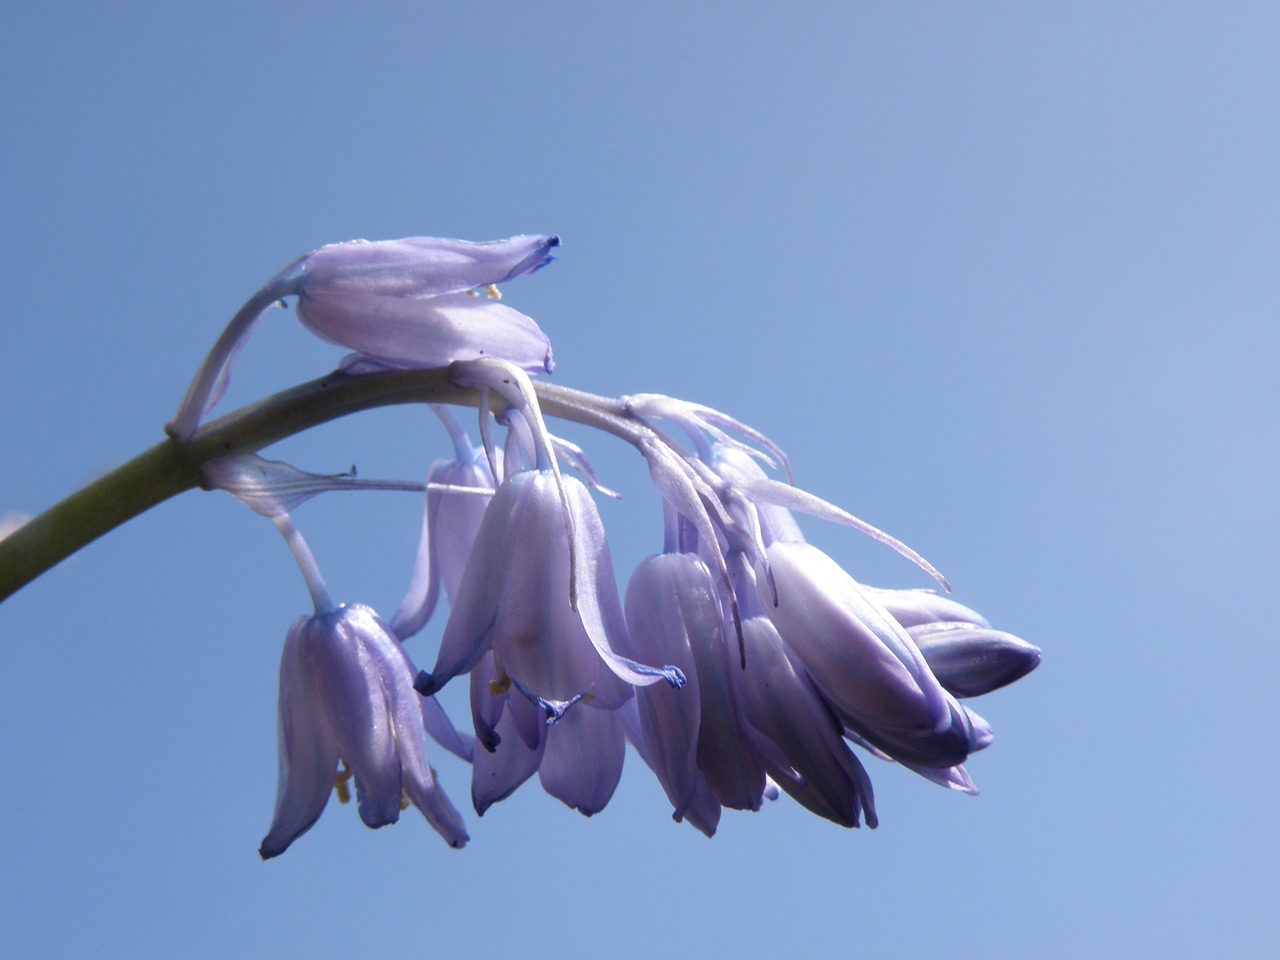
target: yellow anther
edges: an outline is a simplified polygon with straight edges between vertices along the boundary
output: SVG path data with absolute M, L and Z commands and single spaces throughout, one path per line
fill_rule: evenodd
M 338 800 L 340 804 L 346 804 L 350 801 L 351 797 L 350 789 L 348 783 L 353 776 L 352 772 L 344 760 L 340 769 L 335 778 L 334 787 Z
M 501 679 L 489 681 L 489 691 L 491 696 L 496 697 L 501 696 L 509 692 L 511 685 L 511 681 L 509 677 L 504 674 Z
M 502 294 L 496 285 L 491 283 L 486 285 L 482 288 L 486 293 L 489 299 L 499 301 L 503 299 Z
M 406 793 L 402 792 L 399 807 L 402 812 L 407 809 L 411 802 L 410 799 Z

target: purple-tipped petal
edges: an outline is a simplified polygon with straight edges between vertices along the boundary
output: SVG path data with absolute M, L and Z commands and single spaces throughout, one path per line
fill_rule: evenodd
M 425 237 L 415 237 L 385 241 L 355 241 L 333 244 L 317 249 L 301 261 L 304 293 L 321 299 L 360 293 L 391 298 L 422 299 L 463 292 L 514 279 L 551 262 L 550 250 L 559 244 L 558 237 L 533 235 L 488 242 L 475 242 Z
M 498 676 L 491 654 L 487 654 L 471 674 L 472 711 L 481 748 L 477 750 L 473 761 L 472 800 L 474 808 L 481 816 L 494 803 L 504 799 L 536 772 L 542 758 L 548 729 L 540 716 L 537 706 L 517 691 L 508 678 Z

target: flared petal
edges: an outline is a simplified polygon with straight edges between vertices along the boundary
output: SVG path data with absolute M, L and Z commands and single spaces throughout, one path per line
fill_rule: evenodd
M 686 679 L 681 669 L 660 661 L 660 667 L 626 657 L 614 649 L 620 644 L 625 645 L 626 627 L 605 530 L 594 500 L 584 484 L 571 476 L 563 481 L 572 512 L 579 580 L 577 595 L 579 616 L 586 636 L 608 668 L 625 683 L 639 688 L 663 681 L 676 689 L 685 685 Z M 605 700 L 600 700 L 597 705 L 612 706 Z
M 543 737 L 532 747 L 515 731 L 515 719 L 505 709 L 496 724 L 497 742 L 494 750 L 477 749 L 473 764 L 471 792 L 474 809 L 482 816 L 489 807 L 509 796 L 536 772 L 542 760 L 545 743 L 545 735 L 549 728 L 542 726 Z
M 303 652 L 303 636 L 309 617 L 296 620 L 288 633 L 281 662 L 278 716 L 279 753 L 278 789 L 272 824 L 258 851 L 264 860 L 279 855 L 296 839 L 313 825 L 322 813 L 333 788 L 340 756 L 338 746 L 330 734 L 318 702 L 313 671 Z

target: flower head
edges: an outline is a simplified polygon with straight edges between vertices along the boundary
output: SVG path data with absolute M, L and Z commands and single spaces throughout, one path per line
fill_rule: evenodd
M 273 823 L 259 850 L 264 860 L 280 854 L 319 818 L 333 789 L 341 760 L 354 774 L 360 818 L 373 829 L 398 821 L 403 796 L 415 805 L 450 846 L 461 847 L 469 839 L 460 817 L 436 782 L 428 760 L 421 700 L 412 688 L 413 667 L 394 636 L 372 609 L 359 604 L 298 619 L 288 631 L 281 665 L 279 715 L 280 773 Z
M 588 489 L 573 477 L 563 478 L 563 492 L 549 471 L 534 469 L 511 474 L 502 482 L 485 512 L 458 589 L 457 601 L 446 625 L 434 671 L 418 677 L 417 688 L 431 695 L 452 677 L 472 670 L 490 649 L 501 671 L 538 697 L 561 702 L 589 694 L 593 707 L 616 708 L 631 695 L 630 685 L 645 685 L 664 679 L 676 686 L 685 682 L 678 669 L 650 667 L 624 658 L 613 648 L 626 630 L 604 528 Z
M 348 372 L 385 367 L 442 368 L 456 361 L 496 356 L 532 373 L 553 370 L 550 342 L 532 319 L 502 304 L 496 285 L 536 270 L 552 261 L 550 250 L 560 244 L 557 236 L 518 236 L 506 240 L 483 243 L 420 237 L 389 241 L 353 241 L 328 245 L 301 257 L 266 283 L 234 316 L 198 370 L 173 419 L 165 427 L 171 437 L 187 441 L 225 391 L 235 359 L 263 313 L 290 295 L 298 298 L 297 312 L 302 323 L 323 339 L 356 351 L 370 362 L 347 365 Z M 472 296 L 483 289 L 489 297 Z
M 320 337 L 393 365 L 407 367 L 445 367 L 451 362 L 491 356 L 507 360 L 531 373 L 552 370 L 551 344 L 533 320 L 499 302 L 470 294 L 536 270 L 552 260 L 549 251 L 560 242 L 553 236 L 523 236 L 482 244 L 422 237 L 373 242 L 355 241 L 322 247 L 295 264 L 299 319 Z

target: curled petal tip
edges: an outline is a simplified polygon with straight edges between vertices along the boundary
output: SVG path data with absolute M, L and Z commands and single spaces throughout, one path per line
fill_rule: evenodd
M 436 678 L 429 672 L 425 670 L 420 670 L 414 680 L 413 685 L 414 689 L 420 694 L 425 697 L 434 695 L 444 686 L 444 682 L 437 682 Z

